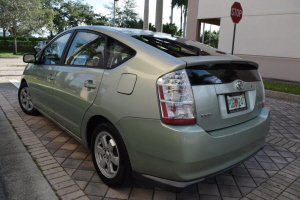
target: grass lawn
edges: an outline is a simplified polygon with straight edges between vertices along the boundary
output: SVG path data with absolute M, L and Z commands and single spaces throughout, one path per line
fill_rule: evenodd
M 8 51 L 0 51 L 0 56 L 11 57 L 21 57 L 25 54 L 26 54 L 35 53 L 33 52 L 18 52 L 15 56 L 12 52 Z
M 265 89 L 270 90 L 282 92 L 287 93 L 293 94 L 300 95 L 300 85 L 293 84 L 281 83 L 282 82 L 266 81 L 265 79 L 264 83 Z

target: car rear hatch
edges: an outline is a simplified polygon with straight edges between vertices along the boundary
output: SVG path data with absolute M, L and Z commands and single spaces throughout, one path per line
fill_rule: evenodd
M 264 91 L 260 76 L 257 70 L 258 66 L 255 62 L 232 58 L 228 58 L 220 59 L 220 57 L 213 58 L 213 55 L 210 59 L 198 60 L 194 58 L 182 57 L 181 59 L 187 62 L 186 71 L 191 84 L 194 97 L 195 110 L 197 122 L 197 124 L 205 130 L 210 131 L 220 129 L 242 123 L 251 119 L 257 116 L 264 105 Z

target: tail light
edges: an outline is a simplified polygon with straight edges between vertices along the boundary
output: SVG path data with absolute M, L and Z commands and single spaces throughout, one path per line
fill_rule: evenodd
M 262 97 L 261 107 L 264 108 L 265 106 L 265 100 L 266 102 L 265 93 L 265 89 L 264 85 L 263 80 L 260 73 L 258 72 L 260 77 L 262 89 L 262 94 L 263 92 Z
M 185 70 L 181 70 L 169 73 L 161 77 L 157 81 L 158 93 L 159 97 L 161 112 L 161 116 L 162 122 L 169 124 L 194 124 L 196 121 L 194 113 L 194 100 L 190 83 Z

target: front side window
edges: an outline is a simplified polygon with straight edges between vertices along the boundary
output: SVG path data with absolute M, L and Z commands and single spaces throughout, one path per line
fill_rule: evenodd
M 41 58 L 41 62 L 44 64 L 52 64 L 54 65 L 59 64 L 63 53 L 63 51 L 72 33 L 68 33 L 60 37 L 53 42 L 45 49 Z
M 124 44 L 114 39 L 110 38 L 108 38 L 107 51 L 107 68 L 109 69 L 114 68 L 120 65 L 128 60 L 134 56 L 136 52 L 132 49 Z
M 78 32 L 72 43 L 70 48 L 66 59 L 65 62 L 66 65 L 76 65 L 96 67 L 96 66 L 103 67 L 104 67 L 104 55 L 105 41 L 105 37 L 96 34 L 84 32 Z

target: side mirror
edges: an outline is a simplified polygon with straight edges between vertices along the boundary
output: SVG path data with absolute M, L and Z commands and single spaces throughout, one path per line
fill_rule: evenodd
M 35 54 L 25 54 L 23 57 L 23 62 L 28 63 L 35 63 L 36 62 L 36 58 Z

